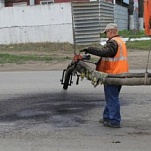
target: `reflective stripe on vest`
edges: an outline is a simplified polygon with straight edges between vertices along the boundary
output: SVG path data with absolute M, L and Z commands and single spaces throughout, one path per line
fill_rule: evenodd
M 102 60 L 105 61 L 111 61 L 115 62 L 116 61 L 127 60 L 127 57 L 121 56 L 117 58 L 106 58 L 102 57 Z
M 119 40 L 118 40 L 119 44 L 118 42 L 119 46 L 118 44 L 119 48 L 120 53 L 119 51 L 120 54 L 119 57 L 116 57 L 116 54 L 114 58 L 106 57 L 102 57 L 102 60 L 105 61 L 114 61 L 112 62 L 118 61 L 127 60 L 127 57 L 123 56 L 122 51 L 122 45 Z M 111 38 L 113 39 L 116 41 L 118 41 L 114 39 L 118 39 L 117 38 Z
M 117 42 L 118 46 L 117 54 L 112 58 L 110 57 L 102 57 L 102 58 L 99 62 L 96 68 L 96 70 L 107 73 L 116 74 L 127 72 L 128 72 L 128 68 L 127 53 L 126 47 L 123 41 L 118 37 L 113 37 L 115 38 L 111 38 Z

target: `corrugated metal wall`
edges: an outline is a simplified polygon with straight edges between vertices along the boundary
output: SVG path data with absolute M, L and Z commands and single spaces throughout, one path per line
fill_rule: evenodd
M 100 23 L 101 31 L 103 31 L 106 25 L 106 24 L 111 23 L 115 22 L 114 21 L 114 5 L 111 3 L 100 2 Z
M 97 2 L 77 2 L 73 2 L 72 5 L 73 24 L 74 42 L 76 44 L 81 44 L 81 45 L 93 43 L 98 43 L 100 40 L 100 35 L 99 37 L 100 30 L 100 26 L 99 11 L 100 13 L 99 7 L 99 3 Z
M 80 44 L 82 45 L 96 43 L 100 43 L 100 32 L 103 31 L 107 23 L 114 22 L 114 5 L 109 3 L 107 3 L 100 1 L 102 2 L 87 2 L 89 3 L 83 2 L 73 2 L 72 5 L 73 24 L 74 42 L 75 44 L 80 45 Z
M 114 24 L 115 22 L 118 26 L 119 30 L 128 30 L 128 8 L 120 6 L 121 5 L 115 5 L 114 8 Z
M 128 8 L 120 6 L 121 5 L 115 5 L 114 8 L 114 22 L 117 23 L 117 24 L 119 28 L 119 30 L 128 30 L 129 21 L 128 18 L 129 18 L 128 13 Z M 138 17 L 138 11 L 136 10 L 135 9 L 133 13 L 134 17 L 134 29 L 138 29 L 139 28 Z
M 119 30 L 128 30 L 128 8 L 115 4 L 115 5 L 111 3 L 107 3 L 102 1 L 99 2 L 91 2 L 85 3 L 73 2 L 72 5 L 73 25 L 73 31 L 74 43 L 80 45 L 80 44 L 84 45 L 85 44 L 100 43 L 100 32 L 103 31 L 107 23 L 117 23 Z

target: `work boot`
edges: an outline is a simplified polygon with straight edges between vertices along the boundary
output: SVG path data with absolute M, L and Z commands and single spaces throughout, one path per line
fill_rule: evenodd
M 108 121 L 109 122 L 104 122 L 104 126 L 114 128 L 121 128 L 120 124 L 115 124 L 111 123 Z
M 102 123 L 103 124 L 109 121 L 108 119 L 99 119 L 99 123 Z

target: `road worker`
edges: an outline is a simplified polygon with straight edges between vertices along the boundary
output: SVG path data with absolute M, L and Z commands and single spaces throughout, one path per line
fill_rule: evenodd
M 116 24 L 112 23 L 108 24 L 107 24 L 105 29 L 102 33 L 106 34 L 106 36 L 108 39 L 106 43 L 102 48 L 90 47 L 80 50 L 83 52 L 92 54 L 100 57 L 100 59 L 97 64 L 96 69 L 98 71 L 99 71 L 110 74 L 116 74 L 127 73 L 129 69 L 128 65 L 127 54 L 127 49 L 125 43 L 120 37 L 118 34 L 118 28 Z M 103 117 L 99 122 L 104 124 L 104 126 L 115 128 L 120 128 L 121 126 L 121 122 L 120 105 L 119 96 L 122 85 L 104 85 L 104 90 L 105 98 L 106 102 L 105 107 L 103 114 Z

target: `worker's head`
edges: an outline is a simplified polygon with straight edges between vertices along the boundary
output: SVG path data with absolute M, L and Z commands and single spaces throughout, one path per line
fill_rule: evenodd
M 118 35 L 118 29 L 117 24 L 112 23 L 108 23 L 110 24 L 107 24 L 105 30 L 101 33 L 105 33 L 107 37 L 107 38 L 111 38 L 116 35 Z

